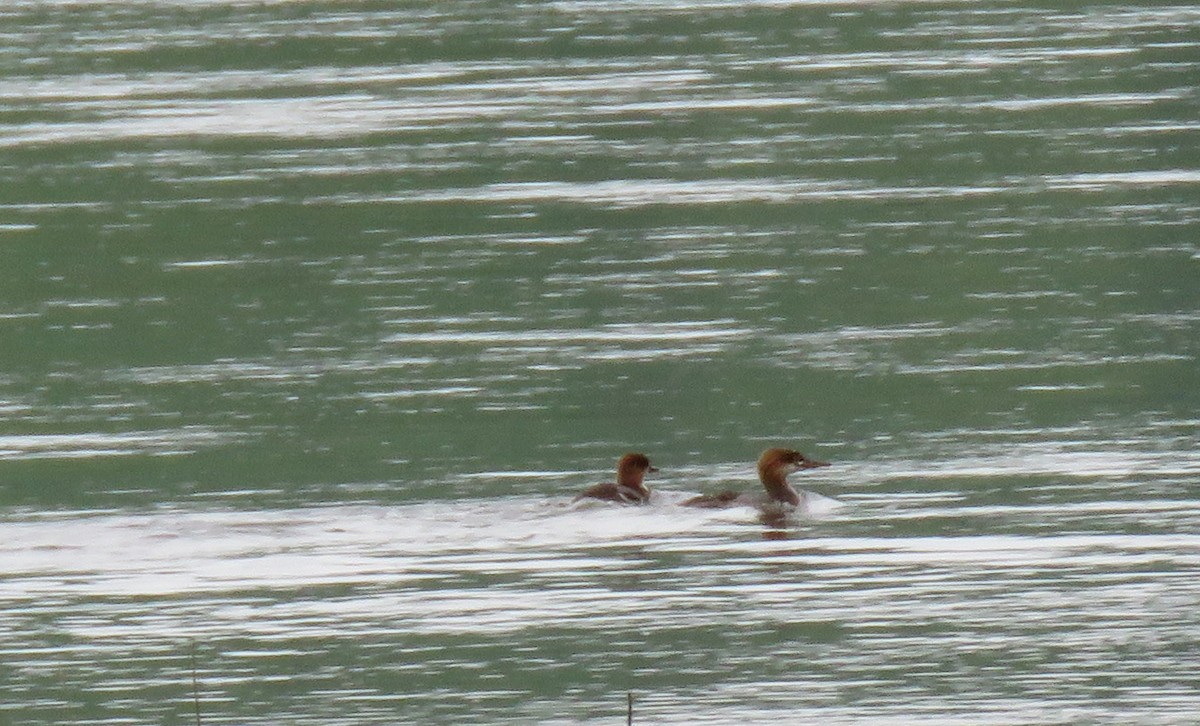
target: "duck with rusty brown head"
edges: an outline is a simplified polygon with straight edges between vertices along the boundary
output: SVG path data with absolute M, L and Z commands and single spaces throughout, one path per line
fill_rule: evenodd
M 594 499 L 626 504 L 644 504 L 649 501 L 650 491 L 644 484 L 645 473 L 658 472 L 645 454 L 633 452 L 625 454 L 618 462 L 616 481 L 597 484 L 579 494 L 574 501 L 586 499 Z
M 787 475 L 798 470 L 829 466 L 828 462 L 812 459 L 795 450 L 782 448 L 770 448 L 763 452 L 758 461 L 757 468 L 759 477 L 766 491 L 766 496 L 730 490 L 715 494 L 703 495 L 682 502 L 683 506 L 702 508 L 723 508 L 737 506 L 749 506 L 780 505 L 794 507 L 802 506 L 804 494 L 795 490 L 787 481 Z

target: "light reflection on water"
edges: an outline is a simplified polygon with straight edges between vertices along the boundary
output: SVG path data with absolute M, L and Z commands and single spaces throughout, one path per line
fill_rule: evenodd
M 1039 714 L 1048 722 L 1086 720 L 1102 713 L 1095 699 L 1122 698 L 1150 722 L 1177 722 L 1198 703 L 1188 686 L 1200 535 L 1191 524 L 1200 505 L 1197 501 L 1099 501 L 1031 507 L 974 507 L 963 492 L 946 491 L 918 497 L 848 496 L 842 508 L 818 518 L 793 518 L 784 529 L 763 526 L 752 511 L 712 512 L 678 508 L 681 492 L 660 488 L 657 505 L 630 509 L 530 497 L 388 506 L 335 506 L 263 511 L 64 512 L 11 519 L 3 525 L 1 601 L 13 617 L 0 646 L 10 657 L 8 682 L 20 691 L 53 670 L 60 690 L 90 684 L 111 704 L 134 703 L 145 688 L 158 690 L 180 718 L 189 707 L 188 652 L 197 643 L 203 707 L 213 714 L 250 714 L 253 692 L 287 672 L 294 691 L 285 711 L 304 721 L 373 722 L 401 704 L 406 718 L 459 712 L 499 723 L 590 721 L 591 698 L 619 702 L 622 689 L 636 690 L 644 717 L 669 724 L 819 714 L 838 721 L 934 718 L 1000 723 L 1015 713 Z M 366 687 L 295 662 L 323 663 L 334 651 L 410 677 Z M 548 698 L 536 681 L 549 668 L 590 667 L 602 680 L 609 660 L 635 673 L 610 672 L 608 681 Z M 494 690 L 482 679 L 455 708 L 439 702 L 436 673 L 453 689 L 464 672 L 493 673 Z M 961 524 L 943 534 L 926 534 L 925 518 Z M 1155 530 L 1128 527 L 1138 516 L 1153 511 Z M 79 670 L 86 662 L 107 664 L 98 679 Z M 767 672 L 748 683 L 738 673 Z M 694 659 L 716 647 L 716 660 Z

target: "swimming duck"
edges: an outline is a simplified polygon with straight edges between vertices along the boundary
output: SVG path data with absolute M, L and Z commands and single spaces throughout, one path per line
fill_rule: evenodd
M 766 497 L 729 490 L 716 494 L 698 496 L 683 502 L 683 506 L 703 508 L 721 508 L 735 506 L 758 506 L 774 503 L 789 505 L 793 507 L 799 506 L 803 500 L 803 495 L 797 492 L 786 480 L 787 475 L 797 470 L 829 466 L 828 462 L 819 461 L 809 458 L 795 450 L 780 448 L 770 448 L 763 452 L 758 461 L 757 466 L 759 477 L 767 493 Z
M 630 504 L 643 504 L 649 501 L 650 491 L 643 483 L 646 472 L 658 472 L 645 454 L 635 452 L 626 454 L 618 461 L 616 482 L 601 483 L 591 487 L 577 496 L 574 501 L 585 499 L 595 499 Z

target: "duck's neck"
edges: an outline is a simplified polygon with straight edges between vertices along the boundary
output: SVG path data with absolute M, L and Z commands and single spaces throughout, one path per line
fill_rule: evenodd
M 636 469 L 618 470 L 617 483 L 620 486 L 635 490 L 645 495 L 649 493 L 643 483 L 644 476 L 644 472 Z
M 760 478 L 771 499 L 795 506 L 800 504 L 800 496 L 787 482 L 785 473 L 776 469 L 770 469 L 760 472 Z

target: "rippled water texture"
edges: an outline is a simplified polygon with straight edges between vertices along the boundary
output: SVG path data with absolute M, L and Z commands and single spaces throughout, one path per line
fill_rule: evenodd
M 1200 550 L 1200 95 L 1200 8 L 1185 3 L 817 2 L 301 2 L 16 0 L 0 9 L 0 722 L 18 724 L 164 724 L 625 723 L 626 694 L 634 693 L 636 724 L 1191 724 L 1200 708 L 1196 661 Z M 691 510 L 677 505 L 694 492 L 758 488 L 752 462 L 769 445 L 793 446 L 834 465 L 792 477 L 813 494 L 813 511 L 779 520 L 749 509 Z M 570 503 L 628 450 L 644 450 L 658 467 L 651 506 L 636 508 Z

